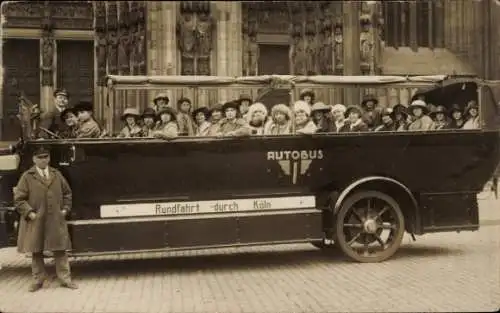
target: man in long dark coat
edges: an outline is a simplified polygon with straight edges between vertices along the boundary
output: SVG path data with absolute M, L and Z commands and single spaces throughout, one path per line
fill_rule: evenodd
M 56 134 L 65 130 L 66 126 L 64 122 L 60 118 L 62 112 L 68 107 L 68 103 L 69 95 L 67 91 L 63 89 L 59 89 L 54 92 L 54 102 L 49 109 L 41 114 L 39 127 L 42 127 Z M 40 130 L 37 136 L 44 138 L 49 138 L 50 136 L 46 131 Z
M 33 282 L 29 288 L 29 292 L 34 292 L 42 288 L 46 277 L 43 255 L 43 251 L 52 251 L 54 256 L 57 277 L 63 287 L 74 289 L 78 288 L 71 280 L 70 267 L 66 251 L 72 249 L 65 218 L 71 209 L 72 201 L 72 192 L 68 183 L 61 173 L 56 169 L 49 166 L 50 156 L 48 149 L 40 146 L 33 154 L 34 165 L 22 175 L 17 185 L 14 189 L 14 200 L 15 206 L 21 217 L 20 221 L 18 239 L 18 253 L 32 253 L 32 272 Z

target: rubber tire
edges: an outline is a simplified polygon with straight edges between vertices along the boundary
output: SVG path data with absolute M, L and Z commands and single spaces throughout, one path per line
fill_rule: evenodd
M 386 194 L 378 191 L 358 191 L 355 192 L 344 200 L 339 210 L 335 216 L 335 240 L 340 248 L 344 253 L 347 256 L 352 260 L 363 263 L 375 263 L 384 261 L 391 257 L 400 247 L 405 231 L 405 227 L 404 216 L 398 203 L 393 198 Z M 387 202 L 394 210 L 400 226 L 398 232 L 395 236 L 393 244 L 380 255 L 376 257 L 365 257 L 353 252 L 347 244 L 343 231 L 343 221 L 347 212 L 355 203 L 364 198 L 378 198 Z

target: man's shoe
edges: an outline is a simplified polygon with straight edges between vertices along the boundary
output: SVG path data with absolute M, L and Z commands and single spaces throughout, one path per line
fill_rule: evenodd
M 28 292 L 35 292 L 39 290 L 43 287 L 43 282 L 39 283 L 35 283 L 31 284 L 28 290 L 30 291 Z
M 70 289 L 78 289 L 78 287 L 75 283 L 71 282 L 63 282 L 61 283 L 61 287 L 62 287 Z

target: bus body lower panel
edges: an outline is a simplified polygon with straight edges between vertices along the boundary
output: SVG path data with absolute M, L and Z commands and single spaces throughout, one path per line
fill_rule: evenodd
M 74 253 L 92 252 L 96 253 L 112 251 L 153 250 L 158 249 L 221 245 L 261 243 L 279 241 L 288 241 L 309 239 L 318 239 L 323 237 L 321 222 L 321 210 L 317 212 L 261 215 L 257 216 L 229 216 L 209 218 L 165 219 L 158 218 L 139 221 L 133 220 L 129 222 L 115 222 L 111 219 L 98 223 L 79 221 L 70 225 L 70 232 Z

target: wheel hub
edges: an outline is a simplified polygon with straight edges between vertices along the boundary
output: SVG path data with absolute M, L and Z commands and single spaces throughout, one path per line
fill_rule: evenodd
M 371 218 L 364 221 L 363 226 L 364 232 L 371 234 L 375 234 L 377 231 L 378 227 L 377 223 L 373 218 L 372 220 Z

